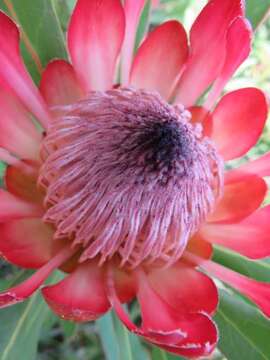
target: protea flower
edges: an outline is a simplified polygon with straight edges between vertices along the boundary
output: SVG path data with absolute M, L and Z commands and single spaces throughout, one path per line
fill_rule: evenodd
M 218 292 L 211 275 L 235 288 L 257 304 L 266 315 L 270 315 L 270 285 L 257 282 L 211 261 L 212 244 L 219 244 L 252 259 L 259 259 L 270 255 L 270 206 L 261 207 L 268 187 L 262 177 L 270 174 L 269 153 L 234 170 L 226 170 L 224 162 L 244 155 L 257 141 L 263 129 L 267 114 L 266 101 L 263 92 L 254 88 L 245 88 L 220 96 L 225 84 L 248 55 L 250 49 L 251 29 L 244 15 L 244 3 L 240 0 L 210 0 L 191 27 L 189 45 L 184 27 L 176 21 L 167 21 L 148 34 L 133 56 L 136 30 L 145 0 L 126 0 L 123 7 L 121 0 L 78 0 L 69 24 L 67 39 L 70 61 L 54 60 L 47 67 L 42 76 L 39 90 L 34 86 L 19 55 L 19 34 L 16 25 L 4 13 L 0 14 L 0 55 L 1 105 L 0 130 L 1 159 L 8 164 L 5 175 L 6 190 L 0 192 L 0 251 L 5 259 L 21 267 L 38 269 L 31 278 L 0 295 L 0 305 L 4 307 L 24 300 L 40 287 L 51 272 L 59 268 L 67 274 L 58 284 L 42 287 L 42 294 L 53 311 L 63 318 L 76 321 L 94 320 L 113 308 L 128 329 L 164 349 L 187 357 L 206 356 L 212 352 L 218 340 L 217 328 L 211 318 L 218 305 Z M 140 328 L 132 322 L 121 306 L 137 298 L 143 319 Z

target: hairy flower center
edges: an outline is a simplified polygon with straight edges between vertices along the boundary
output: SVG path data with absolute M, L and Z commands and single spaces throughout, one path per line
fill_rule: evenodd
M 168 105 L 157 94 L 140 90 L 122 88 L 103 92 L 93 92 L 85 99 L 72 106 L 67 114 L 55 120 L 44 139 L 42 149 L 43 166 L 40 173 L 39 182 L 46 190 L 45 202 L 47 207 L 45 221 L 54 224 L 56 228 L 55 238 L 68 238 L 83 249 L 80 261 L 99 256 L 101 263 L 115 255 L 119 256 L 123 264 L 134 267 L 145 261 L 160 261 L 164 263 L 171 263 L 177 260 L 184 250 L 189 238 L 198 228 L 212 208 L 222 188 L 223 165 L 210 141 L 202 136 L 200 130 L 189 122 L 189 113 L 180 108 Z

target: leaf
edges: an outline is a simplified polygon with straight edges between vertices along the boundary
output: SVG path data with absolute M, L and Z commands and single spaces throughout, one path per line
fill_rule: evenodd
M 153 347 L 152 354 L 152 360 L 183 360 L 187 359 L 178 355 L 174 355 L 167 352 L 157 347 Z
M 173 18 L 181 22 L 183 22 L 187 9 L 192 9 L 191 13 L 195 6 L 195 9 L 198 2 L 199 1 L 193 1 L 191 0 L 187 1 L 171 0 L 167 0 L 163 2 L 162 1 L 161 6 L 159 6 L 153 11 L 153 15 L 151 18 L 151 22 L 155 25 L 157 25 L 165 21 Z
M 147 352 L 144 348 L 140 341 L 140 338 L 129 332 L 122 324 L 115 314 L 109 312 L 104 316 L 100 319 L 96 321 L 104 351 L 106 356 L 106 360 L 150 360 L 149 356 Z
M 266 20 L 267 14 L 270 15 L 270 0 L 263 0 L 257 1 L 259 0 L 246 0 L 246 13 L 248 18 L 252 24 L 253 28 L 256 29 L 262 22 Z
M 127 329 L 125 329 L 129 338 L 130 344 L 131 344 L 132 358 L 134 360 L 150 360 L 149 354 L 148 354 L 143 345 L 141 341 L 141 338 L 127 331 Z
M 59 322 L 63 330 L 64 335 L 67 339 L 68 338 L 74 335 L 78 327 L 78 324 L 74 322 L 65 320 L 60 320 Z
M 76 2 L 76 0 L 52 0 L 56 13 L 61 25 L 62 30 L 65 32 L 66 32 L 71 14 L 75 6 Z
M 142 341 L 141 343 L 142 338 L 138 337 L 138 336 L 128 331 L 126 327 L 122 323 L 114 313 L 113 316 L 114 324 L 119 344 L 120 354 L 119 360 L 150 360 L 149 355 L 143 346 Z M 129 356 L 128 358 L 127 353 Z
M 13 360 L 17 359 L 24 360 L 35 360 L 36 358 L 37 347 L 40 331 L 43 323 L 50 311 L 39 292 L 35 293 L 28 301 L 0 310 L 0 360 Z M 54 282 L 63 277 L 59 272 L 50 277 L 50 282 Z
M 220 339 L 218 347 L 229 360 L 237 360 L 241 359 L 250 360 L 268 360 L 270 352 L 270 342 L 268 342 L 270 330 L 270 323 L 256 308 L 244 302 L 236 295 L 231 295 L 221 290 L 220 293 L 220 300 L 219 309 L 215 317 L 220 333 Z
M 59 20 L 56 14 L 55 5 L 53 0 L 4 0 L 0 0 L 0 8 L 10 15 L 20 26 L 22 35 L 21 48 L 23 57 L 28 68 L 34 80 L 38 82 L 41 70 L 40 66 L 45 67 L 50 60 L 54 58 L 66 58 L 65 39 L 62 31 Z M 29 52 L 29 43 L 27 47 L 26 44 L 28 41 L 33 50 Z M 35 59 L 35 54 L 37 55 L 37 59 Z M 42 64 L 39 65 L 39 60 Z
M 215 246 L 215 248 L 213 260 L 221 264 L 222 265 L 242 274 L 255 279 L 259 281 L 264 281 L 269 282 L 270 280 L 269 276 L 270 272 L 270 262 L 268 259 L 253 261 L 246 258 L 238 254 L 226 249 L 220 248 L 222 247 Z
M 166 352 L 162 350 L 157 347 L 153 347 L 152 354 L 152 360 L 168 360 L 167 353 L 164 353 Z
M 117 336 L 119 347 L 120 352 L 119 353 L 119 360 L 134 360 L 133 358 L 133 354 L 131 346 L 130 335 L 132 335 L 128 333 L 128 331 L 118 319 L 115 315 L 113 316 L 115 329 Z
M 3 178 L 6 167 L 5 163 L 4 163 L 0 161 L 0 187 L 4 186 L 3 185 Z
M 96 322 L 101 340 L 101 341 L 106 357 L 107 360 L 114 360 L 119 358 L 119 348 L 117 338 L 115 331 L 113 321 L 112 314 L 113 313 L 109 312 L 108 313 L 98 320 Z
M 148 29 L 149 24 L 149 20 L 151 7 L 151 0 L 147 0 L 146 2 L 140 18 L 139 24 L 137 29 L 135 45 L 135 50 L 138 48 L 142 40 Z

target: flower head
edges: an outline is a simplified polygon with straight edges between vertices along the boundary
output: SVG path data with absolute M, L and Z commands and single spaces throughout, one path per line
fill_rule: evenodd
M 69 112 L 55 120 L 50 127 L 42 143 L 42 154 L 43 164 L 40 171 L 39 183 L 46 191 L 45 204 L 48 208 L 43 221 L 53 224 L 57 230 L 54 238 L 71 238 L 74 245 L 82 245 L 83 251 L 80 259 L 83 261 L 101 255 L 100 264 L 116 255 L 120 256 L 122 265 L 129 265 L 133 268 L 145 261 L 152 262 L 156 260 L 172 263 L 179 259 L 191 235 L 195 233 L 213 207 L 222 186 L 222 162 L 210 141 L 202 137 L 201 131 L 190 123 L 190 112 L 169 105 L 157 94 L 141 90 L 119 88 L 105 92 L 92 92 L 83 100 L 70 107 Z
M 71 62 L 53 60 L 43 72 L 39 91 L 35 87 L 24 67 L 18 51 L 19 39 L 17 27 L 5 14 L 0 14 L 0 66 L 0 80 L 1 84 L 0 99 L 3 114 L 0 120 L 0 158 L 8 164 L 5 176 L 6 189 L 0 192 L 0 251 L 7 260 L 22 267 L 37 269 L 36 273 L 23 283 L 0 294 L 0 305 L 4 307 L 25 299 L 38 289 L 53 270 L 59 268 L 67 274 L 58 284 L 42 287 L 42 293 L 49 306 L 61 317 L 76 321 L 94 320 L 113 307 L 121 320 L 130 330 L 164 349 L 187 357 L 208 356 L 218 341 L 217 329 L 211 318 L 218 304 L 218 294 L 214 281 L 201 270 L 227 283 L 254 301 L 266 315 L 270 314 L 269 285 L 249 279 L 211 261 L 212 244 L 220 244 L 254 260 L 270 255 L 268 206 L 261 208 L 267 189 L 263 176 L 269 175 L 268 154 L 237 169 L 227 171 L 223 162 L 242 156 L 255 144 L 263 129 L 267 114 L 265 95 L 255 87 L 237 90 L 219 99 L 225 84 L 248 55 L 252 30 L 244 16 L 244 6 L 242 0 L 210 0 L 192 26 L 189 47 L 184 27 L 176 21 L 167 21 L 148 34 L 133 56 L 136 30 L 145 0 L 126 0 L 123 7 L 121 0 L 78 0 L 68 28 L 68 46 Z M 142 322 L 140 327 L 133 324 L 121 305 L 135 299 L 140 303 Z M 41 133 L 32 121 L 32 115 L 44 127 Z M 120 73 L 121 82 L 116 84 L 116 75 Z M 197 103 L 202 96 L 203 106 Z M 209 94 L 203 96 L 210 86 Z

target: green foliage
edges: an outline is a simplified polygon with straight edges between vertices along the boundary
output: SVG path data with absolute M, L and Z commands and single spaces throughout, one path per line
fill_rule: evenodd
M 150 18 L 151 0 L 147 0 L 142 13 L 138 27 L 136 37 L 135 45 L 135 49 L 137 49 L 143 38 L 148 29 Z
M 0 310 L 0 356 L 1 360 L 13 360 L 17 359 L 24 360 L 35 360 L 36 358 L 39 337 L 42 325 L 49 313 L 49 310 L 47 306 L 39 293 L 37 293 L 28 300 L 8 308 Z M 50 278 L 51 282 L 55 282 L 62 277 L 57 273 Z M 19 277 L 17 277 L 15 282 L 19 282 L 29 273 L 24 271 Z M 10 281 L 9 284 L 5 283 L 5 286 L 12 286 L 15 281 Z
M 229 268 L 244 275 L 255 279 L 259 281 L 270 282 L 270 260 L 268 259 L 254 261 L 250 260 L 231 251 L 217 247 L 216 246 L 214 254 L 214 261 L 218 262 L 224 266 Z
M 56 13 L 55 1 L 51 0 L 22 0 L 0 0 L 0 8 L 10 15 L 17 22 L 29 40 L 34 51 L 39 58 L 43 67 L 52 59 L 57 57 L 66 58 L 65 41 L 64 35 L 61 29 L 59 20 Z M 40 70 L 38 67 L 29 51 L 23 38 L 21 44 L 22 53 L 26 64 L 33 78 L 37 83 L 40 78 Z
M 152 360 L 183 360 L 186 359 L 180 356 L 174 355 L 173 355 L 160 349 L 160 348 L 153 346 L 152 353 L 151 352 Z
M 120 348 L 119 350 L 119 345 L 117 341 L 117 336 L 115 332 L 115 328 L 113 322 L 112 314 L 110 312 L 102 317 L 102 318 L 97 321 L 97 325 L 100 335 L 103 348 L 106 355 L 106 359 L 109 360 L 113 360 L 118 358 L 119 356 Z
M 132 334 L 122 325 L 117 317 L 111 312 L 110 312 L 97 321 L 97 324 L 101 338 L 103 348 L 106 355 L 106 360 L 147 360 L 151 360 L 147 352 L 140 341 L 139 338 Z
M 246 0 L 246 10 L 247 16 L 250 20 L 254 29 L 258 28 L 259 25 L 267 18 L 267 14 L 269 14 L 270 4 L 270 0 L 261 0 L 259 1 L 255 0 Z
M 254 307 L 246 303 L 239 299 L 236 294 L 229 294 L 223 291 L 220 291 L 220 300 L 219 309 L 215 317 L 220 333 L 220 338 L 219 347 L 224 355 L 230 360 L 237 360 L 241 359 L 250 360 L 268 360 L 270 352 L 270 342 L 268 341 L 270 330 L 270 322 Z

